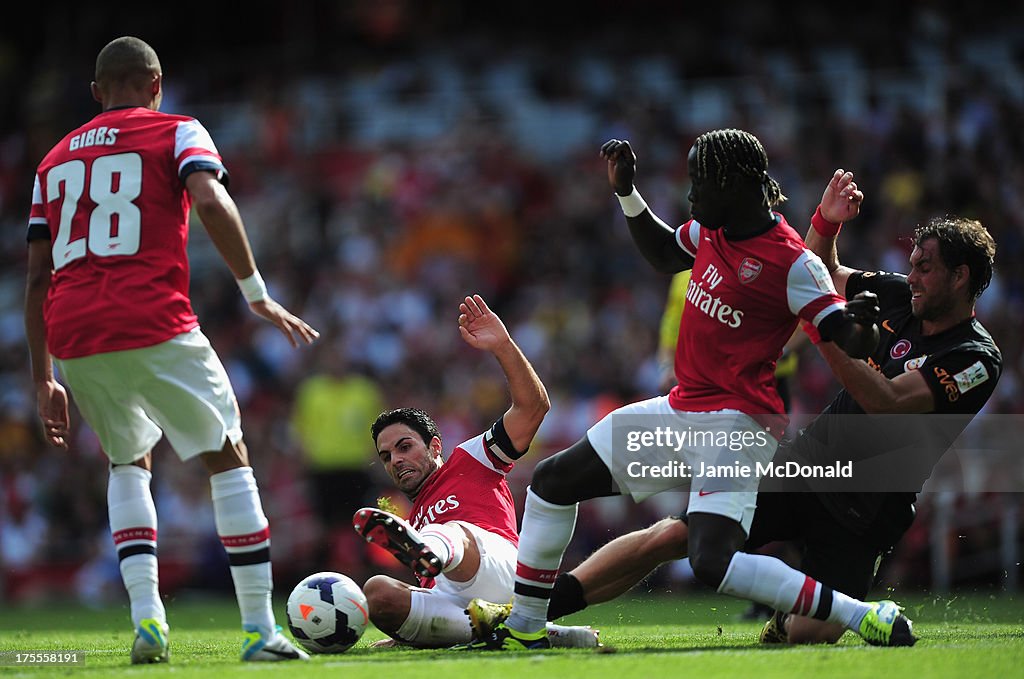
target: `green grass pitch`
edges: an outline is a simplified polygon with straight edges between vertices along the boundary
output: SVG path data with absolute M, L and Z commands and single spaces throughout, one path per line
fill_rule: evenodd
M 755 641 L 761 624 L 739 620 L 747 603 L 704 592 L 686 592 L 652 597 L 629 596 L 582 612 L 562 622 L 593 625 L 601 630 L 604 650 L 560 650 L 532 653 L 477 653 L 367 648 L 370 643 L 384 636 L 371 626 L 359 644 L 345 655 L 315 655 L 311 666 L 305 663 L 243 664 L 237 660 L 241 637 L 234 600 L 171 600 L 167 605 L 171 629 L 171 662 L 168 666 L 131 667 L 128 654 L 132 637 L 126 606 L 100 611 L 40 604 L 29 608 L 0 608 L 0 651 L 85 650 L 85 665 L 66 667 L 0 667 L 0 677 L 74 676 L 79 677 L 252 677 L 272 675 L 290 677 L 337 676 L 349 679 L 397 677 L 404 679 L 447 679 L 453 677 L 550 677 L 560 679 L 652 679 L 663 676 L 800 679 L 805 676 L 862 677 L 879 672 L 892 677 L 1019 677 L 1024 666 L 1024 600 L 1018 595 L 978 593 L 939 597 L 915 596 L 902 599 L 921 639 L 913 649 L 870 648 L 849 632 L 836 647 L 759 647 Z M 283 602 L 278 603 L 279 621 L 283 618 Z

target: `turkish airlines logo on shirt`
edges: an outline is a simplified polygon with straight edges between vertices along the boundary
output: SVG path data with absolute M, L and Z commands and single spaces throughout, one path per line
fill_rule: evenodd
M 745 257 L 741 262 L 738 269 L 738 275 L 739 279 L 742 284 L 748 284 L 758 277 L 763 268 L 763 264 L 757 259 L 750 257 Z
M 907 355 L 911 348 L 911 343 L 905 339 L 901 339 L 894 344 L 890 351 L 890 356 L 894 359 L 899 359 Z

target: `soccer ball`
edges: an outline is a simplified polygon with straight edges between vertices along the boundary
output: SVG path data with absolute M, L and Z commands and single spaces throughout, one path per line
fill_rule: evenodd
M 297 584 L 289 596 L 286 608 L 286 616 L 289 629 L 296 641 L 311 653 L 321 653 L 332 654 L 345 652 L 361 638 L 369 621 L 367 600 L 361 589 L 347 576 L 334 572 L 318 572 L 307 577 Z

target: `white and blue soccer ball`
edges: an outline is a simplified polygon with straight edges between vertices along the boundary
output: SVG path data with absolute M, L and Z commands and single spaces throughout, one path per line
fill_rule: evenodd
M 347 576 L 334 572 L 318 572 L 307 577 L 297 584 L 289 596 L 286 609 L 288 627 L 294 639 L 310 653 L 335 654 L 345 652 L 360 640 L 369 621 L 367 599 L 358 585 Z

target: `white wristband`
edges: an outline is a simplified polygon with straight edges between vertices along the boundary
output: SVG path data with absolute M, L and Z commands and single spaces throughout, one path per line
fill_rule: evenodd
M 251 276 L 236 281 L 244 297 L 249 304 L 261 301 L 268 297 L 267 288 L 258 270 L 255 270 Z
M 627 196 L 620 196 L 616 194 L 624 213 L 626 217 L 636 217 L 643 213 L 648 207 L 645 201 L 634 186 L 632 192 Z

